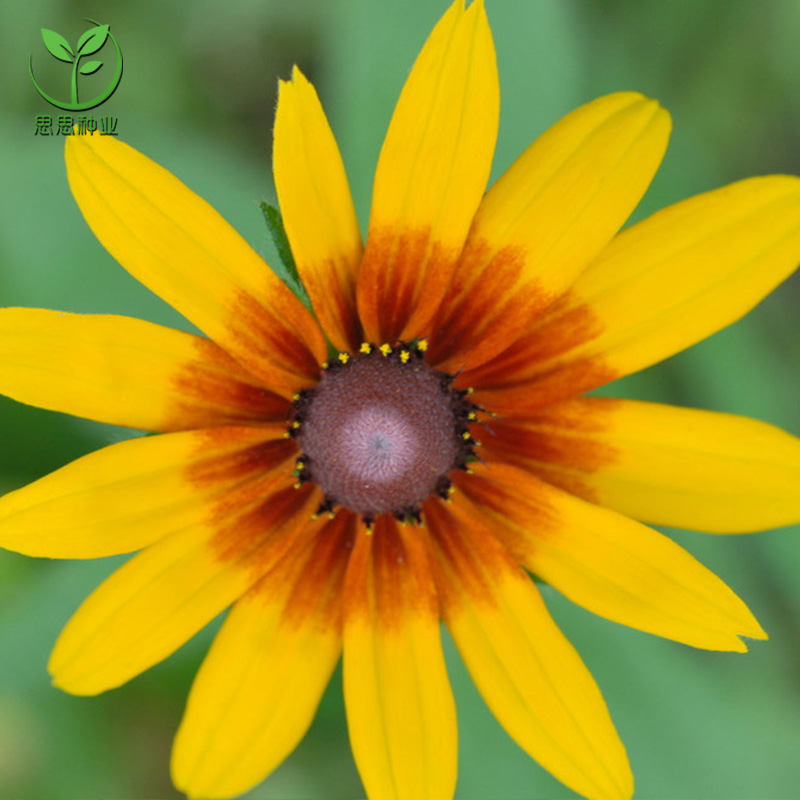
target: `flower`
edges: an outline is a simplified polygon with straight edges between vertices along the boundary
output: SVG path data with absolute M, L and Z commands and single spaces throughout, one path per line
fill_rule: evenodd
M 582 606 L 615 621 L 704 649 L 745 651 L 741 637 L 765 638 L 762 628 L 731 589 L 648 522 L 732 533 L 800 521 L 800 441 L 772 426 L 731 415 L 583 395 L 592 389 L 666 358 L 741 317 L 795 268 L 800 258 L 800 180 L 784 176 L 751 179 L 687 200 L 617 233 L 646 189 L 666 148 L 670 119 L 656 103 L 632 92 L 605 96 L 574 111 L 533 143 L 485 195 L 500 110 L 495 58 L 483 4 L 455 1 L 429 37 L 400 96 L 378 163 L 366 248 L 362 243 L 340 154 L 313 88 L 297 69 L 281 87 L 275 130 L 275 180 L 291 250 L 314 310 L 313 315 L 209 206 L 157 165 L 109 136 L 70 136 L 66 156 L 70 187 L 91 229 L 124 267 L 192 321 L 208 339 L 132 319 L 13 308 L 0 311 L 0 391 L 23 402 L 160 434 L 107 446 L 0 500 L 0 545 L 35 556 L 83 559 L 141 550 L 87 599 L 60 636 L 49 665 L 56 685 L 79 695 L 116 687 L 166 657 L 221 611 L 233 605 L 194 683 L 172 756 L 174 783 L 192 797 L 225 798 L 249 789 L 285 758 L 303 736 L 341 652 L 352 749 L 369 797 L 452 797 L 456 778 L 456 720 L 439 637 L 443 617 L 485 701 L 512 737 L 558 779 L 588 798 L 629 798 L 634 781 L 598 686 L 548 614 L 528 570 Z

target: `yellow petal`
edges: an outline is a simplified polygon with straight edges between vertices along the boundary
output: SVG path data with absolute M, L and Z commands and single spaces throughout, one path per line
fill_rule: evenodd
M 184 430 L 251 420 L 265 421 L 286 418 L 287 402 L 255 381 L 226 353 L 207 339 L 132 318 L 106 315 L 83 315 L 39 309 L 0 308 L 0 392 L 24 403 L 109 423 L 154 431 Z
M 300 528 L 312 525 L 307 520 L 317 499 L 309 489 L 279 488 L 288 481 L 277 470 L 267 478 L 248 488 L 249 502 L 234 494 L 220 502 L 218 517 L 173 534 L 139 553 L 114 573 L 82 604 L 60 635 L 48 664 L 55 685 L 73 694 L 92 695 L 120 685 L 164 659 L 257 582 L 289 547 Z
M 355 280 L 362 253 L 362 241 L 341 155 L 315 90 L 298 68 L 294 67 L 291 81 L 280 81 L 275 123 L 273 165 L 276 188 L 284 224 L 298 271 L 322 326 L 335 347 L 342 351 L 353 351 L 362 339 L 355 308 Z
M 131 274 L 173 306 L 268 385 L 286 396 L 299 386 L 311 385 L 326 354 L 325 340 L 310 314 L 273 272 L 220 215 L 170 173 L 130 147 L 107 135 L 67 136 L 66 159 L 70 187 L 84 217 L 101 243 Z
M 616 512 L 593 505 L 544 483 L 515 467 L 490 461 L 467 481 L 459 481 L 460 488 L 479 508 L 514 555 L 525 567 L 575 602 L 604 617 L 635 628 L 700 648 L 744 652 L 747 648 L 738 637 L 767 638 L 748 608 L 722 580 L 664 535 Z
M 577 395 L 621 375 L 637 371 L 687 347 L 739 319 L 792 272 L 800 261 L 800 179 L 784 175 L 750 179 L 680 202 L 621 232 L 560 300 L 551 305 L 532 330 L 501 355 L 464 377 L 469 385 L 485 387 L 475 398 L 489 407 L 525 415 L 525 410 Z
M 599 98 L 573 111 L 536 140 L 491 188 L 480 205 L 449 290 L 439 310 L 429 348 L 429 357 L 451 368 L 480 364 L 504 349 L 530 326 L 530 321 L 566 289 L 612 239 L 644 194 L 663 156 L 670 132 L 670 116 L 655 102 L 631 91 Z
M 0 498 L 0 546 L 31 556 L 58 558 L 94 558 L 139 550 L 171 533 L 207 520 L 222 496 L 227 496 L 236 489 L 296 455 L 296 446 L 281 437 L 281 424 L 256 428 L 222 428 L 141 438 L 115 444 L 79 459 L 36 482 Z
M 225 621 L 194 682 L 173 750 L 172 769 L 174 784 L 191 798 L 228 798 L 243 793 L 262 780 L 296 747 L 310 725 L 341 650 L 341 593 L 344 571 L 355 533 L 355 516 L 341 512 L 310 541 L 296 546 L 235 605 Z
M 748 532 L 800 522 L 800 439 L 766 423 L 739 416 L 644 402 L 587 397 L 552 405 L 523 420 L 492 421 L 492 435 L 484 438 L 484 445 L 496 458 L 513 462 L 561 488 L 645 522 L 725 533 Z
M 377 343 L 427 334 L 428 324 L 446 288 L 489 176 L 499 117 L 499 90 L 494 47 L 482 0 L 476 0 L 465 12 L 463 0 L 456 0 L 433 30 L 416 61 L 398 100 L 377 165 L 367 246 L 358 281 L 358 306 L 368 339 Z
M 587 668 L 551 619 L 534 585 L 487 530 L 468 514 L 455 515 L 435 501 L 426 504 L 426 517 L 431 528 L 435 554 L 435 575 L 444 619 L 472 677 L 490 709 L 512 738 L 547 770 L 572 789 L 593 800 L 629 798 L 633 791 L 633 779 L 624 749 L 599 690 Z
M 454 796 L 457 767 L 457 734 L 455 710 L 441 648 L 437 602 L 424 547 L 419 531 L 412 528 L 399 529 L 392 518 L 382 515 L 371 535 L 362 531 L 357 540 L 346 575 L 344 646 L 344 687 L 351 746 L 367 795 L 372 800 L 438 800 Z

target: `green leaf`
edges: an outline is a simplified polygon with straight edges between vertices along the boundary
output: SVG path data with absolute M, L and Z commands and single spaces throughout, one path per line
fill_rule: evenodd
M 41 32 L 44 43 L 47 49 L 55 58 L 68 63 L 72 63 L 75 57 L 71 47 L 67 41 L 59 34 L 51 30 L 42 28 Z
M 108 35 L 109 29 L 109 24 L 96 26 L 83 33 L 78 41 L 78 53 L 83 56 L 89 55 L 98 51 L 104 44 Z
M 102 61 L 91 61 L 82 65 L 79 69 L 80 73 L 86 75 L 91 74 L 97 71 L 102 65 Z

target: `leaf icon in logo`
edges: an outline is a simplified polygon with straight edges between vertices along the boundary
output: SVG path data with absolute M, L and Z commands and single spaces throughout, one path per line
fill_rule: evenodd
M 79 56 L 84 56 L 92 54 L 98 51 L 104 44 L 108 35 L 110 25 L 101 25 L 91 28 L 81 35 L 77 44 L 77 48 Z
M 72 63 L 75 57 L 71 47 L 67 41 L 59 34 L 51 30 L 42 28 L 41 32 L 44 43 L 47 49 L 55 58 L 68 63 Z
M 81 74 L 87 75 L 91 74 L 95 72 L 102 66 L 102 62 L 98 61 L 91 61 L 82 65 L 79 70 Z
M 37 83 L 33 70 L 33 53 L 29 60 L 29 70 L 34 86 L 41 96 L 50 104 L 68 111 L 80 111 L 95 107 L 110 97 L 118 86 L 122 73 L 122 54 L 116 39 L 108 24 L 102 24 L 90 18 L 86 20 L 93 26 L 81 35 L 74 50 L 66 39 L 54 31 L 42 28 L 41 35 L 46 48 L 51 55 L 61 61 L 71 64 L 70 91 L 70 101 L 62 101 L 48 95 Z M 97 73 L 104 66 L 114 69 L 114 76 L 101 94 L 90 100 L 81 100 L 80 93 L 82 77 Z M 85 57 L 97 52 L 109 42 L 113 45 L 115 56 L 111 53 L 111 59 L 89 60 Z M 88 81 L 89 87 L 96 88 L 95 81 Z

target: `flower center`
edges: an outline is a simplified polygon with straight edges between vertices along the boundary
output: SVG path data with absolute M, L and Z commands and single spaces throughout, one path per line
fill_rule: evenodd
M 326 368 L 318 385 L 297 395 L 290 431 L 294 433 L 303 453 L 297 463 L 299 481 L 313 480 L 326 494 L 320 511 L 332 511 L 337 504 L 363 515 L 369 523 L 376 514 L 389 513 L 401 519 L 420 520 L 420 504 L 433 493 L 447 498 L 450 488 L 449 473 L 455 468 L 464 468 L 474 455 L 474 445 L 468 427 L 478 408 L 466 400 L 467 391 L 452 389 L 453 377 L 426 364 L 422 350 L 402 343 L 395 348 L 364 345 L 358 355 L 342 354 Z

